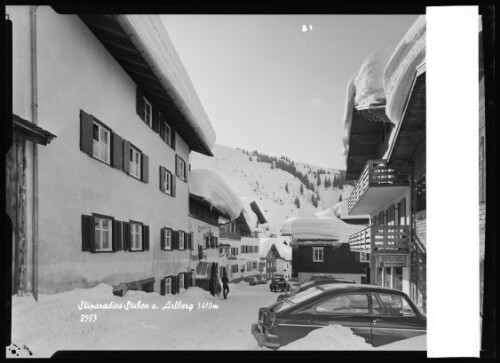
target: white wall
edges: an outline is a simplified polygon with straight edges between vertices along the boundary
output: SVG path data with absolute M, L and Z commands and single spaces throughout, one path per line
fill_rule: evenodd
M 190 269 L 189 251 L 162 251 L 160 247 L 160 228 L 167 227 L 188 231 L 188 185 L 177 178 L 175 199 L 159 191 L 159 164 L 175 172 L 175 152 L 189 164 L 189 146 L 176 134 L 176 151 L 172 150 L 136 114 L 136 85 L 92 33 L 76 15 L 59 15 L 46 5 L 37 9 L 38 93 L 39 125 L 57 136 L 48 146 L 39 148 L 39 283 L 41 292 L 52 292 L 78 286 L 89 286 L 102 282 L 113 284 L 156 276 L 156 290 L 161 277 Z M 122 137 L 128 140 L 149 156 L 149 183 L 144 183 L 83 153 L 80 149 L 80 109 L 95 116 Z M 81 251 L 81 214 L 101 213 L 122 221 L 137 220 L 150 226 L 150 250 L 145 252 L 90 253 Z M 28 7 L 9 7 L 7 11 L 13 21 L 14 43 L 14 90 L 14 112 L 26 118 L 29 92 L 29 46 Z

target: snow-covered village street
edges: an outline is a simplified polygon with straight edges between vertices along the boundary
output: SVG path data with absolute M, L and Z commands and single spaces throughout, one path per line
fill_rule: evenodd
M 426 43 L 429 18 L 423 13 L 325 14 L 305 13 L 241 14 L 149 13 L 147 4 L 142 12 L 90 12 L 83 6 L 69 13 L 66 6 L 6 6 L 5 22 L 12 41 L 8 48 L 12 75 L 11 143 L 6 154 L 6 218 L 12 228 L 6 232 L 8 282 L 6 304 L 11 313 L 6 331 L 11 333 L 6 345 L 7 357 L 51 357 L 58 351 L 160 351 L 248 351 L 268 352 L 294 350 L 358 351 L 432 350 L 430 302 L 428 289 L 437 279 L 427 275 L 427 103 Z M 481 168 L 480 203 L 480 269 L 484 261 L 485 175 Z M 480 92 L 480 108 L 485 107 L 484 90 Z M 480 129 L 480 147 L 484 147 L 484 131 Z M 484 167 L 484 149 L 479 164 Z
M 14 296 L 12 343 L 20 347 L 27 346 L 34 357 L 49 357 L 59 350 L 262 350 L 270 350 L 259 346 L 250 332 L 250 325 L 257 321 L 258 308 L 275 302 L 278 294 L 270 291 L 268 285 L 249 286 L 245 281 L 237 284 L 230 284 L 230 293 L 227 300 L 211 296 L 209 292 L 196 288 L 187 290 L 174 297 L 136 291 L 129 291 L 125 297 L 111 296 L 111 286 L 102 284 L 90 289 L 79 289 L 51 295 L 41 295 L 38 303 L 30 296 Z M 391 344 L 385 347 L 373 348 L 361 338 L 352 334 L 351 330 L 338 326 L 331 326 L 313 332 L 308 336 L 280 349 L 285 350 L 407 350 L 425 350 L 426 342 L 425 335 Z M 20 357 L 30 356 L 26 349 L 20 349 Z M 7 349 L 7 356 L 16 356 Z M 88 308 L 78 309 L 86 304 Z M 94 311 L 88 304 L 93 304 Z

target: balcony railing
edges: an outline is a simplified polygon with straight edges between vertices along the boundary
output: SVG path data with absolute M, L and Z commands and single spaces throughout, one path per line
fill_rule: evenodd
M 391 252 L 408 253 L 410 244 L 410 227 L 405 225 L 386 225 L 384 226 L 372 226 L 365 229 L 350 236 L 349 239 L 350 246 L 352 250 L 358 250 L 369 251 L 373 253 Z
M 396 170 L 387 166 L 387 160 L 369 160 L 366 164 L 351 194 L 348 199 L 348 213 L 350 214 L 352 210 L 370 186 L 375 186 L 379 187 L 388 186 L 408 185 L 406 177 L 400 176 Z

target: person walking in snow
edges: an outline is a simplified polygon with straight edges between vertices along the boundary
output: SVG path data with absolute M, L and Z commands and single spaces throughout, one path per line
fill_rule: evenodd
M 222 278 L 223 287 L 223 291 L 224 299 L 227 299 L 227 294 L 229 293 L 229 289 L 228 285 L 229 281 L 226 272 L 224 272 Z

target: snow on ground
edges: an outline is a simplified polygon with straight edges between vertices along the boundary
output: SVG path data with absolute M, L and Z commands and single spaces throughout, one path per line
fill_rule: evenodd
M 162 296 L 156 293 L 129 291 L 124 297 L 112 296 L 112 287 L 103 283 L 91 289 L 80 289 L 49 295 L 40 294 L 38 303 L 30 296 L 13 296 L 12 307 L 12 342 L 20 346 L 26 345 L 33 353 L 33 357 L 48 357 L 58 350 L 244 350 L 267 349 L 259 347 L 250 331 L 251 324 L 258 320 L 258 308 L 269 305 L 276 301 L 276 294 L 270 292 L 267 285 L 250 286 L 245 282 L 229 285 L 230 291 L 227 300 L 211 296 L 208 292 L 197 287 L 191 288 L 177 295 Z M 122 309 L 79 310 L 78 305 L 83 301 L 93 304 L 122 304 Z M 128 300 L 133 304 L 149 304 L 149 309 L 125 309 Z M 97 318 L 95 322 L 81 322 L 81 314 L 88 315 L 96 314 Z M 161 309 L 170 301 L 170 308 Z M 158 310 L 152 309 L 154 303 Z
M 295 341 L 279 349 L 282 350 L 359 350 L 374 349 L 371 345 L 365 342 L 364 338 L 353 334 L 352 330 L 339 325 L 331 325 L 311 331 L 306 337 Z
M 279 169 L 271 169 L 271 164 L 256 161 L 256 157 L 247 155 L 241 150 L 222 145 L 216 144 L 212 150 L 214 157 L 209 157 L 196 153 L 190 154 L 190 160 L 193 169 L 204 168 L 215 171 L 233 190 L 240 197 L 246 197 L 256 201 L 259 205 L 268 222 L 270 233 L 275 233 L 279 235 L 282 224 L 287 218 L 298 216 L 299 211 L 307 211 L 313 213 L 324 208 L 333 207 L 338 201 L 341 194 L 345 201 L 352 191 L 352 186 L 345 185 L 343 190 L 331 187 L 325 190 L 324 183 L 325 178 L 333 179 L 333 169 L 326 170 L 332 174 L 324 174 L 320 176 L 322 184 L 317 190 L 320 197 L 318 209 L 312 205 L 311 198 L 314 193 L 308 190 L 301 194 L 300 189 L 301 182 L 291 174 Z M 306 174 L 310 170 L 314 171 L 321 168 L 302 163 L 295 163 L 298 170 Z M 297 196 L 300 201 L 301 209 L 297 208 L 294 202 Z M 310 173 L 309 177 L 311 181 L 316 181 Z M 284 189 L 288 184 L 289 193 Z
M 22 356 L 28 356 L 22 347 L 26 346 L 34 357 L 49 357 L 59 350 L 269 350 L 264 347 L 259 347 L 250 330 L 251 324 L 258 321 L 258 308 L 271 305 L 276 300 L 277 294 L 270 292 L 268 285 L 249 286 L 245 281 L 229 285 L 230 291 L 227 300 L 212 296 L 206 291 L 195 286 L 176 295 L 162 296 L 156 293 L 129 291 L 124 297 L 112 296 L 112 287 L 103 283 L 91 289 L 80 289 L 48 295 L 40 294 L 38 303 L 30 296 L 13 296 L 12 307 L 12 343 L 21 348 Z M 387 350 L 425 350 L 425 336 L 414 338 L 375 348 L 365 343 L 363 338 L 354 335 L 350 329 L 335 324 L 327 327 L 314 330 L 309 335 L 282 348 L 282 350 L 364 350 L 368 349 Z M 97 316 L 95 322 L 82 322 L 82 315 Z M 93 305 L 81 310 L 77 307 L 85 303 Z M 7 348 L 7 357 L 17 356 Z

